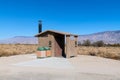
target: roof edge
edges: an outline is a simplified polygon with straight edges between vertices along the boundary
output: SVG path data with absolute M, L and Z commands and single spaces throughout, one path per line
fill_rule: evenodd
M 46 31 L 36 34 L 35 37 L 39 37 L 42 33 L 43 34 L 47 32 L 51 32 L 60 34 L 65 35 L 78 36 L 78 35 L 65 32 L 56 31 L 52 30 L 46 30 Z

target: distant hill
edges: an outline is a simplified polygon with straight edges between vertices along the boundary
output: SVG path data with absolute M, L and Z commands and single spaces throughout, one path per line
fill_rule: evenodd
M 108 31 L 91 34 L 85 35 L 80 35 L 78 39 L 80 42 L 83 42 L 83 40 L 87 40 L 88 39 L 92 42 L 94 42 L 102 40 L 106 43 L 114 44 L 115 43 L 120 43 L 120 30 L 116 30 L 118 31 Z M 38 44 L 38 39 L 34 37 L 22 36 L 17 36 L 15 37 L 3 40 L 0 40 L 0 44 Z
M 34 37 L 22 36 L 17 36 L 15 37 L 3 40 L 0 40 L 0 44 L 38 44 L 38 39 Z
M 120 43 L 120 30 L 116 30 L 118 31 L 108 31 L 96 33 L 87 35 L 80 35 L 79 37 L 79 41 L 82 42 L 84 41 L 82 40 L 87 40 L 88 38 L 91 42 L 100 41 L 101 40 L 105 42 L 106 43 L 114 44 L 115 43 Z

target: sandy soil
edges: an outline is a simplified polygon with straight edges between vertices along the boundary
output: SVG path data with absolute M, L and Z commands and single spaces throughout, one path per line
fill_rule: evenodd
M 109 59 L 108 59 L 97 57 L 82 55 L 77 56 L 79 57 L 70 58 L 72 59 L 56 58 L 52 58 L 40 59 L 36 59 L 36 56 L 33 54 L 28 54 L 26 55 L 19 55 L 8 57 L 0 57 L 0 80 L 120 80 L 120 61 Z

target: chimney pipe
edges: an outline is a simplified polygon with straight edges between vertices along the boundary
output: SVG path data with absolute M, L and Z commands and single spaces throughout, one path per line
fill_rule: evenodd
M 38 22 L 38 33 L 41 33 L 42 31 L 42 21 L 40 19 Z

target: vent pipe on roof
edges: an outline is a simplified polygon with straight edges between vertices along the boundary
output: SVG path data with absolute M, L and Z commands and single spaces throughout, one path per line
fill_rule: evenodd
M 42 21 L 40 19 L 38 22 L 38 33 L 41 33 L 42 31 Z

